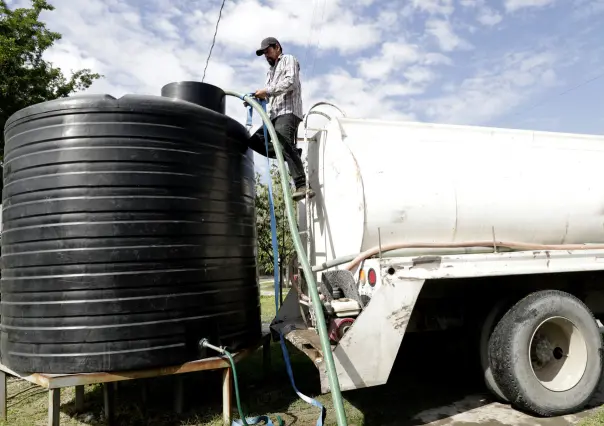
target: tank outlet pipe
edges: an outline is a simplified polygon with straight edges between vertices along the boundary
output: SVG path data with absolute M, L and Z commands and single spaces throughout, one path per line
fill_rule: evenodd
M 216 352 L 220 353 L 220 354 L 228 357 L 227 354 L 228 353 L 225 349 L 211 344 L 208 339 L 204 338 L 200 340 L 199 345 L 200 347 L 204 348 L 208 348 L 213 350 Z
M 341 257 L 313 266 L 312 269 L 313 272 L 320 272 L 333 267 L 341 265 L 345 263 L 353 261 L 357 257 L 356 253 L 352 255 L 349 255 Z
M 228 358 L 232 370 L 234 386 L 235 390 L 236 402 L 241 421 L 233 421 L 232 425 L 239 425 L 248 426 L 260 424 L 260 422 L 264 422 L 265 426 L 275 426 L 267 416 L 260 416 L 253 418 L 246 418 L 243 413 L 240 400 L 239 394 L 237 374 L 234 360 L 231 354 L 223 348 L 211 344 L 207 338 L 200 339 L 199 346 L 202 348 L 207 348 L 215 351 Z M 280 416 L 277 416 L 279 426 L 284 426 L 284 423 Z
M 268 116 L 260 104 L 249 94 L 242 94 L 237 92 L 225 90 L 226 95 L 233 96 L 245 101 L 257 111 L 267 128 L 273 145 L 277 160 L 286 209 L 286 213 L 291 234 L 296 252 L 301 262 L 304 274 L 309 283 L 308 287 L 317 320 L 318 333 L 325 362 L 338 426 L 348 426 L 335 365 L 322 306 L 313 272 L 303 247 L 296 223 L 293 202 L 289 183 L 287 179 L 288 174 L 285 165 L 284 158 L 277 134 Z

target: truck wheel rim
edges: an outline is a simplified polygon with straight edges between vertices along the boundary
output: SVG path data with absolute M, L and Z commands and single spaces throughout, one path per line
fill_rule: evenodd
M 578 384 L 586 370 L 588 357 L 586 341 L 579 329 L 568 319 L 561 317 L 552 317 L 542 322 L 536 329 L 531 339 L 529 350 L 532 370 L 535 376 L 544 387 L 552 391 L 559 392 L 568 391 Z

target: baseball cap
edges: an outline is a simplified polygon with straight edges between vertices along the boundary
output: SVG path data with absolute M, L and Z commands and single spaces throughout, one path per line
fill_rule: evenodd
M 263 39 L 261 43 L 260 47 L 257 51 L 256 49 L 256 54 L 257 56 L 261 56 L 266 48 L 267 48 L 271 45 L 278 44 L 280 44 L 276 38 L 272 37 L 268 37 L 264 39 Z

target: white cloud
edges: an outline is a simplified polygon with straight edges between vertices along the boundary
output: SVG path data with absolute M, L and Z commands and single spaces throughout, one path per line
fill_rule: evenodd
M 377 56 L 359 60 L 359 72 L 365 77 L 369 79 L 385 79 L 394 71 L 399 67 L 408 64 L 417 62 L 420 58 L 420 53 L 418 45 L 409 44 L 402 42 L 387 42 L 382 45 L 380 54 Z
M 588 18 L 594 15 L 604 13 L 604 0 L 574 0 L 573 5 L 575 9 L 574 13 L 573 13 L 575 17 L 582 19 Z
M 530 8 L 538 8 L 547 6 L 552 4 L 557 0 L 505 0 L 505 7 L 508 12 L 514 12 L 521 9 Z
M 476 18 L 478 22 L 485 26 L 494 26 L 502 21 L 503 17 L 498 11 L 491 8 L 487 6 L 485 0 L 460 0 L 460 4 L 464 7 L 477 10 Z
M 309 82 L 306 86 L 307 90 L 304 102 L 307 106 L 319 99 L 334 102 L 350 116 L 366 118 L 399 119 L 407 119 L 414 118 L 413 114 L 407 112 L 406 104 L 397 99 L 397 97 L 417 93 L 419 89 L 415 89 L 411 84 L 398 83 L 384 84 L 368 84 L 366 79 L 354 76 L 344 69 L 336 69 Z
M 460 0 L 460 4 L 464 7 L 473 8 L 480 6 L 484 4 L 484 0 Z
M 453 61 L 448 57 L 440 53 L 429 53 L 425 55 L 424 62 L 425 65 L 453 65 Z
M 403 72 L 403 76 L 412 84 L 420 84 L 429 83 L 433 81 L 436 76 L 434 72 L 429 68 L 421 66 L 412 66 Z
M 358 61 L 358 74 L 367 80 L 366 84 L 375 85 L 379 87 L 387 87 L 390 91 L 384 92 L 384 96 L 389 97 L 395 96 L 404 97 L 423 94 L 440 75 L 434 69 L 440 66 L 452 64 L 452 59 L 440 53 L 426 52 L 417 44 L 413 44 L 402 41 L 384 43 L 378 55 Z M 367 110 L 365 114 L 374 114 L 374 110 Z
M 241 53 L 250 52 L 250 40 L 261 40 L 270 34 L 277 36 L 281 42 L 307 46 L 317 42 L 316 38 L 319 31 L 321 36 L 320 44 L 322 49 L 334 49 L 343 54 L 351 54 L 378 42 L 381 34 L 381 28 L 374 22 L 365 22 L 360 14 L 355 15 L 347 6 L 344 0 L 336 0 L 317 2 L 315 7 L 309 7 L 308 3 L 295 0 L 271 0 L 268 5 L 255 0 L 243 0 L 232 4 L 225 10 L 221 24 L 220 43 Z M 194 34 L 208 33 L 204 25 L 208 25 L 202 14 Z
M 557 58 L 552 52 L 529 52 L 509 54 L 497 64 L 488 70 L 482 69 L 476 72 L 474 76 L 466 78 L 460 83 L 456 85 L 450 85 L 448 89 L 449 94 L 425 102 L 421 102 L 417 105 L 425 109 L 428 117 L 432 120 L 448 122 L 472 124 L 483 124 L 493 119 L 501 116 L 515 109 L 533 95 L 556 84 L 557 80 L 554 68 Z
M 426 32 L 433 36 L 442 50 L 448 52 L 455 50 L 464 50 L 471 49 L 473 46 L 467 41 L 456 34 L 455 33 L 449 21 L 437 19 L 431 19 L 426 22 Z
M 485 8 L 481 8 L 477 16 L 477 20 L 482 24 L 486 26 L 494 26 L 502 21 L 503 17 L 499 12 L 494 10 L 487 7 L 483 7 Z
M 398 21 L 399 15 L 397 12 L 393 11 L 385 10 L 387 11 L 381 11 L 378 17 L 377 21 L 377 25 L 380 27 L 391 27 L 395 26 Z
M 453 0 L 412 0 L 412 4 L 414 8 L 421 11 L 426 12 L 430 14 L 434 14 L 451 15 L 454 11 Z

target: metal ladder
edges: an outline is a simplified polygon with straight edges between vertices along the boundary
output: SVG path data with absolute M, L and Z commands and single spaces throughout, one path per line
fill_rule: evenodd
M 317 134 L 320 138 L 325 129 L 308 128 L 308 117 L 312 115 L 319 115 L 324 117 L 331 121 L 333 117 L 322 111 L 317 111 L 313 109 L 322 105 L 330 106 L 334 108 L 340 113 L 342 117 L 346 117 L 345 112 L 335 105 L 328 102 L 316 102 L 307 112 L 303 120 L 300 124 L 304 126 L 304 138 L 297 138 L 297 141 L 304 140 L 306 147 L 306 156 L 303 162 L 306 182 L 309 187 L 311 186 L 308 160 L 308 156 L 310 149 L 310 144 L 317 141 Z M 298 219 L 298 225 L 299 235 L 306 238 L 306 254 L 310 261 L 314 244 L 313 243 L 314 232 L 313 209 L 316 204 L 311 205 L 311 199 L 307 191 L 304 202 L 306 217 L 306 229 L 301 231 Z M 302 281 L 303 272 L 299 262 L 296 262 L 297 270 L 297 274 L 299 278 L 300 287 L 300 291 L 303 292 Z M 300 215 L 300 203 L 296 204 L 296 214 L 299 219 Z M 315 194 L 315 201 L 321 189 L 319 186 L 314 188 Z M 308 130 L 317 132 L 312 138 L 308 139 Z M 298 153 L 302 156 L 303 149 L 297 147 Z M 302 316 L 306 322 L 306 317 L 302 311 L 302 306 L 300 306 Z

